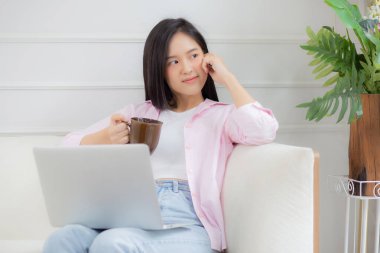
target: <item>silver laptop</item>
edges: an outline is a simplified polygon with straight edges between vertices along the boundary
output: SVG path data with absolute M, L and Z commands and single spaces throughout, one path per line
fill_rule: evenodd
M 185 226 L 191 224 L 163 224 L 156 192 L 154 179 L 151 167 L 149 149 L 146 144 L 130 144 L 126 145 L 99 145 L 72 147 L 37 147 L 33 150 L 51 226 L 63 226 L 69 224 L 81 224 L 91 228 L 102 229 L 121 227 L 132 227 L 153 230 Z

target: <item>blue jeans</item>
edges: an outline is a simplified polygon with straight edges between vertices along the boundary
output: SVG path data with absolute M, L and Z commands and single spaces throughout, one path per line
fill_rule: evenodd
M 161 210 L 161 214 L 165 224 L 178 223 L 187 223 L 191 222 L 195 225 L 184 227 L 161 230 L 145 230 L 134 228 L 115 228 L 102 231 L 96 230 L 80 225 L 75 224 L 66 226 L 57 230 L 49 237 L 45 243 L 43 253 L 133 253 L 154 253 L 159 252 L 172 253 L 195 253 L 207 253 L 216 252 L 211 249 L 210 240 L 206 231 L 195 213 L 188 185 L 186 181 L 166 180 L 156 182 L 156 189 Z

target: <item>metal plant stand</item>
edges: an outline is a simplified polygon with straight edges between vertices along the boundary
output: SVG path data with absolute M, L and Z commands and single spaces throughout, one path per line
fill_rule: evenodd
M 367 236 L 368 214 L 369 201 L 375 201 L 376 205 L 375 224 L 374 249 L 374 253 L 379 253 L 380 220 L 380 181 L 359 181 L 348 178 L 348 176 L 329 176 L 329 185 L 333 187 L 336 192 L 344 194 L 346 197 L 345 232 L 344 253 L 349 253 L 349 239 L 350 217 L 350 210 L 351 200 L 355 201 L 355 216 L 353 234 L 354 239 L 353 242 L 353 253 L 367 253 Z M 370 184 L 373 191 L 371 196 L 362 196 L 363 189 Z

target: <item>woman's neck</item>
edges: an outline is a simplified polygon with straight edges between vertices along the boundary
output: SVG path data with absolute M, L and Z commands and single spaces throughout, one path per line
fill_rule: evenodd
M 197 106 L 204 101 L 204 99 L 202 95 L 201 97 L 184 99 L 177 99 L 177 104 L 176 108 L 172 108 L 173 111 L 178 112 L 183 112 L 191 109 Z

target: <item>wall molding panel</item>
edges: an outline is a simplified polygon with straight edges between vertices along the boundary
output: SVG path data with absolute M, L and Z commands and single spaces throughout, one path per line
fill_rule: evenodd
M 139 44 L 145 42 L 146 35 L 105 34 L 87 34 L 83 33 L 73 34 L 54 34 L 48 33 L 44 34 L 38 33 L 17 33 L 11 34 L 0 33 L 0 43 L 122 43 Z M 205 38 L 209 44 L 273 44 L 271 45 L 280 44 L 280 45 L 287 44 L 301 44 L 308 40 L 308 38 L 304 36 L 297 36 L 289 34 L 289 35 L 276 36 L 258 35 L 253 36 L 229 35 L 212 35 Z
M 52 82 L 0 82 L 0 90 L 9 90 L 13 91 L 22 90 L 22 91 L 29 90 L 120 90 L 139 89 L 143 89 L 143 82 L 141 81 L 112 82 L 60 82 L 54 81 Z M 270 89 L 275 88 L 287 88 L 291 89 L 304 88 L 323 88 L 323 82 L 313 81 L 292 81 L 276 82 L 268 81 L 264 82 L 260 81 L 259 82 L 251 81 L 241 81 L 242 85 L 247 88 L 266 88 Z M 217 89 L 222 89 L 225 87 L 217 86 Z
M 311 125 L 301 124 L 296 124 L 294 125 L 280 125 L 278 132 L 278 134 L 292 134 L 296 135 L 301 133 L 312 134 L 318 133 L 320 134 L 349 132 L 349 125 L 339 124 L 334 125 L 328 124 Z M 39 135 L 44 136 L 46 135 L 63 136 L 72 131 L 86 127 L 84 126 L 80 127 L 69 126 L 65 127 L 52 127 L 20 128 L 4 129 L 0 128 L 0 137 L 22 136 Z

